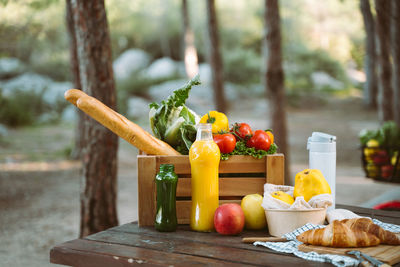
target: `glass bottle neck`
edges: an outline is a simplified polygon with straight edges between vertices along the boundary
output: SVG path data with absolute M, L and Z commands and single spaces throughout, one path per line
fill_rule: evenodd
M 198 126 L 196 138 L 196 141 L 211 141 L 213 140 L 212 131 L 212 124 L 206 123 L 199 123 Z
M 160 172 L 173 172 L 174 170 L 174 165 L 170 164 L 161 164 L 160 167 Z

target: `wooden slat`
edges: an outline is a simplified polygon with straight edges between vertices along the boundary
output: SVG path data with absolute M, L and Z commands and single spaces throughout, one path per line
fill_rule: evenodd
M 242 156 L 236 155 L 230 157 L 229 160 L 223 161 L 220 162 L 219 171 L 221 173 L 261 173 L 265 172 L 265 158 L 260 159 L 256 159 L 250 156 Z M 159 164 L 175 164 L 175 172 L 178 174 L 190 174 L 190 165 L 189 161 L 188 156 L 180 155 L 182 156 L 157 156 L 158 159 L 157 166 L 159 169 Z
M 190 157 L 183 155 L 179 156 L 157 156 L 157 171 L 159 168 L 160 164 L 173 164 L 175 168 L 175 173 L 180 174 L 190 174 L 191 172 L 189 158 Z
M 60 245 L 53 248 L 50 253 L 50 263 L 67 265 L 79 267 L 98 267 L 121 266 L 134 266 L 138 265 L 143 266 L 202 266 L 206 265 L 217 266 L 226 266 L 226 262 L 217 259 L 174 253 L 170 253 L 167 251 L 160 251 L 152 249 L 151 244 L 147 248 L 127 246 L 118 244 L 113 244 L 84 239 L 77 239 Z M 233 266 L 243 266 L 232 262 Z
M 400 262 L 400 246 L 382 245 L 372 247 L 358 248 L 356 250 L 366 254 L 381 261 L 390 265 L 396 264 L 396 263 Z M 315 246 L 302 244 L 297 248 L 301 251 L 306 252 L 310 252 L 314 251 L 321 254 L 328 254 L 345 255 L 349 255 L 346 253 L 355 249 L 353 248 L 333 248 L 329 247 Z
M 192 239 L 179 235 L 179 231 L 171 233 L 159 232 L 153 231 L 149 234 L 137 234 L 118 232 L 104 231 L 88 238 L 94 240 L 104 242 L 108 244 L 122 244 L 127 246 L 152 249 L 156 251 L 160 251 L 169 252 L 169 255 L 180 254 L 188 255 L 207 258 L 215 260 L 224 260 L 227 266 L 231 266 L 232 263 L 239 263 L 245 265 L 270 266 L 294 266 L 300 263 L 304 266 L 320 266 L 315 262 L 308 262 L 298 258 L 287 255 L 277 255 L 276 252 L 272 253 L 268 253 L 268 249 L 260 250 L 253 249 L 253 245 L 247 245 L 247 248 L 238 248 L 230 245 L 228 240 L 224 245 L 221 241 L 229 239 L 225 236 L 213 232 L 209 233 L 199 233 L 193 232 Z M 221 242 L 201 242 L 201 236 L 210 235 Z M 238 243 L 242 241 L 240 236 L 236 236 L 236 239 L 232 238 L 233 242 Z M 211 263 L 209 266 L 213 266 Z
M 277 154 L 273 155 L 267 155 L 266 160 L 267 160 L 266 169 L 266 179 L 267 183 L 270 183 L 280 185 L 284 185 L 285 183 L 284 168 L 284 158 L 283 154 Z
M 265 158 L 260 159 L 256 159 L 250 156 L 241 156 L 237 155 L 235 156 L 231 156 L 228 160 L 220 162 L 219 171 L 221 173 L 261 173 L 265 172 Z
M 178 224 L 189 224 L 190 222 L 191 200 L 178 200 L 176 203 L 176 209 L 178 221 Z M 236 200 L 221 200 L 219 201 L 219 205 L 226 203 L 236 203 L 240 205 L 241 201 L 240 199 Z
M 243 177 L 235 177 L 231 178 L 219 178 L 219 196 L 244 196 L 248 194 L 258 193 L 262 195 L 263 193 L 263 187 L 265 183 L 265 178 Z M 178 183 L 177 190 L 177 196 L 182 197 L 191 196 L 191 178 L 180 178 Z
M 192 231 L 189 225 L 185 224 L 183 225 L 178 225 L 177 232 L 168 232 L 162 233 L 162 237 L 171 239 L 173 238 L 189 240 L 198 242 L 225 246 L 245 249 L 249 249 L 249 245 L 241 242 L 242 237 L 269 236 L 268 232 L 266 228 L 261 230 L 245 230 L 237 236 L 224 236 L 214 232 L 209 233 L 205 234 L 201 232 Z M 153 226 L 138 227 L 137 223 L 129 223 L 107 230 L 108 231 L 117 231 L 127 233 L 133 233 L 140 234 L 144 236 L 150 235 L 151 236 L 159 236 L 159 232 L 155 231 Z M 261 246 L 252 246 L 250 249 L 260 251 L 264 253 L 277 253 L 271 250 L 265 250 L 265 248 Z M 92 239 L 97 239 L 97 234 L 93 235 L 95 236 L 91 236 Z
M 155 185 L 156 167 L 156 156 L 138 156 L 138 209 L 139 225 L 142 226 L 149 225 L 153 225 L 156 208 L 156 189 Z

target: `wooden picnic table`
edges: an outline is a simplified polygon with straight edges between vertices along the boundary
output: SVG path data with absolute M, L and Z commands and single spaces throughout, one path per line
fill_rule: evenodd
M 331 264 L 308 261 L 289 254 L 279 253 L 264 247 L 257 247 L 251 244 L 246 244 L 241 242 L 242 237 L 267 236 L 266 231 L 244 231 L 238 236 L 224 236 L 217 233 L 203 233 L 191 231 L 188 225 L 179 225 L 177 232 L 164 233 L 156 231 L 153 227 L 138 227 L 138 223 L 134 222 L 109 229 L 86 237 L 66 242 L 56 246 L 50 251 L 50 262 L 58 264 L 73 266 L 97 267 L 106 266 L 131 266 L 135 265 L 154 266 L 191 266 L 195 265 L 222 266 L 294 266 L 298 264 L 305 266 L 331 266 Z M 400 211 L 386 211 L 369 209 L 351 206 L 337 205 L 337 208 L 343 208 L 348 209 L 362 216 L 368 216 L 389 223 L 400 224 Z

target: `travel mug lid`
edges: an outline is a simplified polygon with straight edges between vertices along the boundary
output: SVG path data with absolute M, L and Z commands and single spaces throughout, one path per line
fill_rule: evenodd
M 313 132 L 311 137 L 308 138 L 307 147 L 308 150 L 319 152 L 335 152 L 336 150 L 336 136 L 320 132 Z

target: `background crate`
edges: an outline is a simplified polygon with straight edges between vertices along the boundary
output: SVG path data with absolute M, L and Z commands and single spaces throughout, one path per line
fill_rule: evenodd
M 219 192 L 220 204 L 228 202 L 233 203 L 240 203 L 242 197 L 248 194 L 258 193 L 263 195 L 263 186 L 266 182 L 280 185 L 284 184 L 284 154 L 269 155 L 261 159 L 256 159 L 251 156 L 231 156 L 228 160 L 220 162 L 219 171 Z M 188 224 L 190 220 L 191 196 L 191 176 L 190 165 L 188 156 L 160 156 L 138 155 L 138 220 L 139 226 L 153 225 L 156 211 L 156 194 L 155 177 L 159 169 L 160 164 L 173 164 L 178 177 L 177 196 L 177 203 L 176 201 L 178 224 Z

